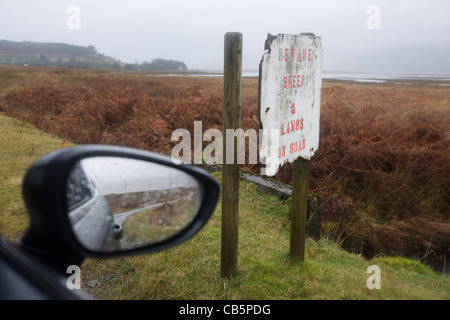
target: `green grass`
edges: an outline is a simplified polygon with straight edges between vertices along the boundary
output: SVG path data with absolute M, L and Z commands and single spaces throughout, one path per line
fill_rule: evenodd
M 418 262 L 398 257 L 378 257 L 369 261 L 360 256 L 343 251 L 334 243 L 325 239 L 318 242 L 308 239 L 305 263 L 293 262 L 289 260 L 289 204 L 281 202 L 275 197 L 260 193 L 254 184 L 242 181 L 240 185 L 239 240 L 239 274 L 232 278 L 221 278 L 220 270 L 221 203 L 219 203 L 209 223 L 194 237 L 180 245 L 158 253 L 116 259 L 87 259 L 81 267 L 82 287 L 94 297 L 100 299 L 261 299 L 276 299 L 281 300 L 306 299 L 450 299 L 450 276 L 440 275 Z M 30 126 L 0 115 L 0 233 L 10 240 L 16 240 L 25 230 L 28 224 L 27 214 L 22 203 L 20 185 L 26 168 L 43 153 L 69 145 L 64 141 L 40 132 Z M 366 285 L 369 276 L 366 272 L 368 265 L 378 265 L 381 270 L 381 289 L 368 289 Z M 99 284 L 93 290 L 85 284 L 90 280 L 98 280 Z M 214 176 L 220 181 L 220 172 Z
M 241 182 L 239 245 L 239 274 L 233 278 L 220 278 L 220 233 L 221 207 L 220 202 L 211 220 L 199 234 L 184 244 L 159 253 L 114 260 L 97 260 L 89 259 L 82 269 L 85 280 L 99 279 L 101 285 L 93 290 L 93 296 L 102 299 L 249 299 L 272 299 L 281 300 L 304 299 L 450 299 L 450 280 L 448 276 L 438 275 L 420 263 L 402 258 L 380 258 L 368 261 L 360 256 L 343 251 L 333 242 L 326 240 L 317 241 L 308 240 L 305 263 L 291 262 L 288 256 L 289 246 L 289 222 L 288 217 L 289 207 L 280 203 L 276 197 L 260 194 L 252 183 Z M 378 262 L 381 269 L 381 290 L 371 290 L 367 288 L 367 267 Z M 408 262 L 413 268 L 398 268 L 388 260 L 396 261 L 400 259 Z M 112 280 L 104 282 L 100 281 L 107 276 L 113 276 Z

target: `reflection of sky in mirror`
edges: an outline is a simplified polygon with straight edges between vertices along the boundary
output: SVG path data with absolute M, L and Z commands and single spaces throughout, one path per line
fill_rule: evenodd
M 152 190 L 161 190 L 179 187 L 198 187 L 198 183 L 189 175 L 182 171 L 169 167 L 153 163 L 140 160 L 115 157 L 94 157 L 81 160 L 83 168 L 103 195 L 112 194 L 118 194 L 143 191 Z

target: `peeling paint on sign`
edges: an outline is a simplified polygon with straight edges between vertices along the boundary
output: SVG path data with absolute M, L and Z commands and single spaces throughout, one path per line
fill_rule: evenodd
M 321 38 L 309 33 L 297 35 L 278 34 L 278 36 L 268 35 L 265 45 L 266 50 L 260 63 L 259 86 L 259 117 L 264 133 L 260 139 L 260 157 L 264 160 L 266 176 L 271 176 L 275 175 L 279 167 L 287 162 L 292 162 L 299 157 L 310 159 L 318 148 L 319 139 L 320 106 L 322 79 L 322 49 Z

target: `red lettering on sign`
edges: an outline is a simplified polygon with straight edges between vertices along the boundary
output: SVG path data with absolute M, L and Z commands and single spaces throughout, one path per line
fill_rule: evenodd
M 278 148 L 277 152 L 277 156 L 278 158 L 285 157 L 286 155 L 286 147 L 285 145 L 283 146 Z
M 284 135 L 303 130 L 303 118 L 299 118 L 301 119 L 296 119 L 289 121 L 286 122 L 286 128 L 284 125 L 285 123 L 282 123 L 281 131 L 281 135 Z
M 291 76 L 285 76 L 283 79 L 283 88 L 299 88 L 303 86 L 304 84 L 304 75 L 297 75 Z
M 290 144 L 290 154 L 292 154 L 300 151 L 305 150 L 306 146 L 306 139 L 303 139 L 298 141 L 292 142 Z
M 312 49 L 300 49 L 292 48 L 279 48 L 279 61 L 283 61 L 284 60 L 285 62 L 290 61 L 296 61 L 300 62 L 307 61 L 312 61 Z

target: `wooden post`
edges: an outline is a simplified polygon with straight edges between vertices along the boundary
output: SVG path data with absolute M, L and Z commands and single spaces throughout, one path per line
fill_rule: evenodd
M 237 163 L 237 142 L 233 134 L 234 144 L 233 152 L 234 152 L 232 163 L 227 163 L 227 146 L 232 141 L 227 141 L 227 130 L 231 129 L 234 131 L 240 127 L 241 123 L 241 90 L 242 68 L 242 34 L 238 33 L 225 33 L 224 69 L 223 128 L 224 143 L 223 144 L 223 157 L 224 161 L 222 175 L 222 227 L 221 250 L 221 277 L 230 277 L 236 275 L 238 271 L 238 223 L 239 201 L 239 166 Z
M 291 220 L 290 247 L 290 256 L 292 260 L 304 261 L 306 236 L 307 199 L 308 183 L 308 173 L 309 161 L 302 158 L 298 158 L 294 161 L 293 176 L 293 190 L 292 197 Z

